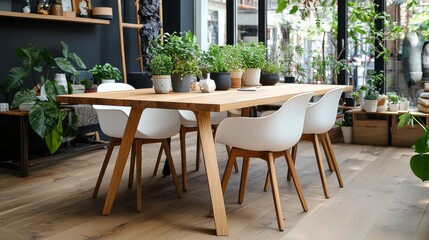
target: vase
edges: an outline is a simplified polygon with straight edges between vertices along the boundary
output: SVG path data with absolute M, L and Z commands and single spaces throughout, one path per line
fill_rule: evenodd
M 215 82 L 216 86 L 216 90 L 228 90 L 231 86 L 231 77 L 229 72 L 212 72 L 214 73 L 210 73 L 210 77 L 207 78 L 210 78 Z
M 389 111 L 394 111 L 394 112 L 398 111 L 399 107 L 399 103 L 389 103 L 388 105 Z
M 352 142 L 352 127 L 350 126 L 341 126 L 341 129 L 343 137 L 344 143 L 349 144 L 353 143 Z
M 365 99 L 363 103 L 362 109 L 366 111 L 367 112 L 377 112 L 377 105 L 378 101 L 377 99 L 375 100 L 371 100 Z
M 247 68 L 249 69 L 245 69 L 245 70 L 242 77 L 242 85 L 245 86 L 259 86 L 260 77 L 261 71 L 261 69 L 251 68 Z
M 58 84 L 59 85 L 63 86 L 65 90 L 66 93 L 68 93 L 68 86 L 66 76 L 64 73 L 56 73 L 54 79 Z
M 207 77 L 208 78 L 200 80 L 198 85 L 201 91 L 201 92 L 206 93 L 214 92 L 217 88 L 217 83 L 216 85 L 215 81 L 210 78 L 210 74 L 208 72 Z
M 170 90 L 172 86 L 171 81 L 171 76 L 169 75 L 153 75 L 152 77 L 153 85 L 155 92 L 159 94 L 164 94 L 169 93 Z
M 409 101 L 402 101 L 400 102 L 399 103 L 399 110 L 406 111 L 408 111 L 409 107 Z
M 243 71 L 239 70 L 240 71 L 230 71 L 231 83 L 231 88 L 240 88 L 242 83 L 241 79 L 243 74 Z
M 178 77 L 180 76 L 176 74 L 172 75 L 171 76 L 171 80 L 173 92 L 190 92 L 193 75 L 192 74 L 188 74 L 186 75 L 182 78 Z

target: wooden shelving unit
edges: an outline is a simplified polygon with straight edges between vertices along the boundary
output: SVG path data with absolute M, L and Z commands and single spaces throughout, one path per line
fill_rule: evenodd
M 12 12 L 6 11 L 0 11 L 0 17 L 13 17 L 18 18 L 37 19 L 42 20 L 57 21 L 72 22 L 76 23 L 89 24 L 101 24 L 106 25 L 110 24 L 110 21 L 108 20 L 90 18 L 70 17 L 62 16 L 48 15 L 29 13 Z

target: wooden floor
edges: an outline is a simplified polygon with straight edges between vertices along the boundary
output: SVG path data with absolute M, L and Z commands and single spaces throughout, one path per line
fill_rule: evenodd
M 204 170 L 194 171 L 195 161 L 195 135 L 189 134 L 188 147 L 189 189 L 182 199 L 178 199 L 170 177 L 162 178 L 161 169 L 156 177 L 151 175 L 159 145 L 143 146 L 143 210 L 140 214 L 135 211 L 136 203 L 135 189 L 128 190 L 126 182 L 129 174 L 125 174 L 110 216 L 101 215 L 112 165 L 110 164 L 98 198 L 90 198 L 106 150 L 99 150 L 77 157 L 60 161 L 32 169 L 29 177 L 21 178 L 18 171 L 0 168 L 0 240 L 29 239 L 216 239 L 330 239 L 390 239 L 429 239 L 429 183 L 423 183 L 412 174 L 409 167 L 409 158 L 413 153 L 412 149 L 404 148 L 335 144 L 334 147 L 345 184 L 345 188 L 339 188 L 335 176 L 327 171 L 331 199 L 324 198 L 312 148 L 308 143 L 301 143 L 296 166 L 309 207 L 309 212 L 303 212 L 292 183 L 286 181 L 286 168 L 284 159 L 278 159 L 276 163 L 286 231 L 278 232 L 271 192 L 262 192 L 266 170 L 265 162 L 255 158 L 251 163 L 245 199 L 242 205 L 237 205 L 239 174 L 233 174 L 225 198 L 229 229 L 229 237 L 215 237 L 213 218 L 209 217 L 210 203 Z M 178 138 L 174 138 L 172 144 L 176 168 L 180 175 L 180 158 Z M 223 146 L 217 146 L 221 175 L 226 162 L 226 154 Z

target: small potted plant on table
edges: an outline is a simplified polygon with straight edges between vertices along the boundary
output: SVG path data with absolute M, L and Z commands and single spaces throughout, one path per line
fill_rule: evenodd
M 260 81 L 261 85 L 274 85 L 279 82 L 280 78 L 278 72 L 279 74 L 280 67 L 278 63 L 274 60 L 268 60 L 266 62 L 261 70 L 261 72 Z
M 161 54 L 154 56 L 150 61 L 150 66 L 154 88 L 156 93 L 167 93 L 170 91 L 171 87 L 171 72 L 173 68 L 173 62 L 170 56 L 169 56 L 165 54 Z
M 92 69 L 88 70 L 91 73 L 93 77 L 94 84 L 99 85 L 97 84 L 106 83 L 113 83 L 117 81 L 122 79 L 121 73 L 119 69 L 115 67 L 108 63 L 106 63 L 103 65 L 99 64 L 95 65 Z
M 399 107 L 399 96 L 398 96 L 395 94 L 392 94 L 388 95 L 388 97 L 389 102 L 388 105 L 389 111 L 396 111 L 394 112 L 398 111 Z

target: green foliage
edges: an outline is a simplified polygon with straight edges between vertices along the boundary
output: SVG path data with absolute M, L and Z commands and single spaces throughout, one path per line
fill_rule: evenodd
M 300 45 L 296 45 L 285 43 L 287 42 L 282 42 L 279 47 L 280 57 L 281 73 L 285 76 L 294 76 L 299 83 L 304 80 L 306 76 L 306 73 L 300 62 L 304 52 L 304 49 Z
M 243 68 L 243 59 L 240 50 L 240 45 L 225 45 L 223 48 L 224 55 L 226 56 L 225 63 L 227 67 L 227 71 L 235 71 L 242 70 Z
M 351 95 L 353 99 L 358 100 L 360 96 L 360 91 L 356 91 L 352 92 L 352 93 Z
M 196 37 L 189 31 L 185 32 L 179 33 L 165 33 L 161 35 L 150 43 L 149 50 L 151 57 L 158 55 L 163 54 L 170 56 L 173 62 L 174 67 L 171 74 L 177 74 L 181 78 L 188 74 L 192 74 L 196 76 L 201 76 L 200 64 L 201 62 L 201 51 L 199 46 L 196 42 Z
M 264 74 L 272 74 L 279 73 L 280 69 L 280 67 L 279 63 L 273 60 L 267 60 L 263 67 L 262 66 L 261 72 Z
M 226 55 L 226 53 L 221 46 L 215 45 L 216 44 L 211 44 L 206 52 L 203 53 L 202 57 L 204 65 L 208 72 L 226 72 L 230 69 L 227 65 L 228 61 L 224 61 L 231 56 Z
M 26 48 L 18 48 L 16 51 L 17 57 L 22 61 L 22 66 L 11 68 L 5 82 L 0 87 L 0 92 L 5 93 L 9 92 L 14 89 L 21 86 L 30 73 L 35 86 L 38 82 L 35 77 L 35 73 L 43 73 L 43 66 L 47 67 L 46 78 L 49 76 L 49 69 L 58 68 L 67 73 L 75 75 L 77 71 L 74 66 L 75 65 L 81 68 L 87 68 L 83 62 L 76 54 L 69 51 L 68 45 L 61 41 L 60 43 L 62 47 L 62 56 L 56 57 L 54 58 L 50 52 L 46 48 L 42 50 L 37 47 L 34 43 L 30 43 Z M 45 82 L 42 74 L 40 81 L 41 85 Z
M 388 94 L 388 101 L 393 104 L 397 104 L 399 101 L 399 96 L 398 96 L 395 94 Z
M 241 42 L 239 43 L 238 43 L 241 53 L 243 61 L 243 67 L 246 68 L 262 68 L 264 65 L 266 61 L 267 47 L 261 42 L 257 43 L 251 42 Z
M 380 94 L 376 88 L 372 86 L 370 86 L 366 91 L 366 93 L 364 99 L 369 100 L 377 100 L 380 96 Z
M 412 114 L 408 112 L 399 116 L 400 120 L 398 124 L 398 129 L 402 127 L 407 124 L 408 125 L 414 125 L 414 122 L 416 122 L 426 131 L 423 135 L 415 141 L 414 145 L 412 146 L 417 154 L 413 155 L 410 160 L 410 166 L 413 173 L 423 181 L 429 180 L 429 154 L 427 154 L 429 151 L 429 128 L 425 125 L 421 119 L 412 115 Z
M 118 80 L 122 79 L 121 71 L 117 68 L 108 63 L 103 64 L 105 65 L 98 64 L 93 67 L 93 68 L 88 70 L 92 75 L 93 76 L 94 84 L 100 84 L 102 79 L 113 79 Z
M 336 122 L 336 125 L 341 126 L 352 126 L 353 124 L 352 113 L 350 112 L 346 112 L 342 115 L 344 116 L 340 119 L 341 120 Z
M 171 57 L 165 54 L 161 54 L 154 56 L 150 61 L 150 65 L 151 71 L 153 75 L 171 75 L 172 70 L 174 66 Z

